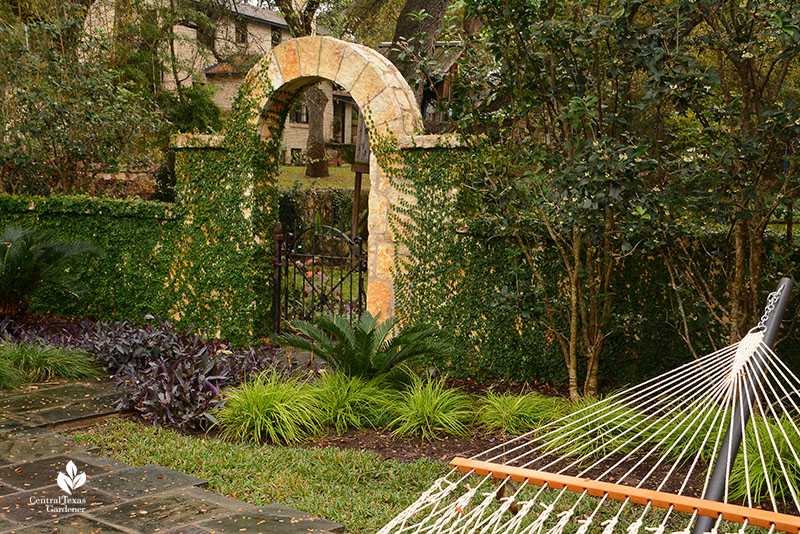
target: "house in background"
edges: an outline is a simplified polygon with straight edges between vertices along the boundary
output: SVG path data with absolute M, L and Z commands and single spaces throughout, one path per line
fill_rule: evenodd
M 249 68 L 262 56 L 283 41 L 291 38 L 285 19 L 273 10 L 253 6 L 249 4 L 230 1 L 226 6 L 227 11 L 213 28 L 183 22 L 175 26 L 174 33 L 180 37 L 175 43 L 175 54 L 181 67 L 176 77 L 169 73 L 163 73 L 161 81 L 165 89 L 174 89 L 177 85 L 188 86 L 197 83 L 208 84 L 214 88 L 213 99 L 224 112 L 228 112 Z M 357 107 L 348 93 L 338 90 L 325 81 L 321 86 L 328 97 L 324 115 L 324 140 L 333 143 L 350 144 L 354 142 L 357 123 Z M 286 164 L 293 163 L 300 164 L 308 140 L 308 111 L 302 99 L 287 116 L 283 137 Z M 85 25 L 87 32 L 114 34 L 117 0 L 96 0 L 89 9 Z M 332 159 L 339 160 L 334 149 L 331 153 Z M 157 2 L 166 0 L 151 0 Z
M 424 126 L 428 133 L 441 133 L 450 121 L 450 117 L 447 110 L 453 98 L 453 79 L 458 67 L 458 62 L 464 52 L 464 41 L 437 41 L 433 52 L 426 66 L 428 70 L 425 74 L 429 81 L 423 89 L 420 109 L 422 114 Z M 381 42 L 378 49 L 383 55 L 388 55 L 394 43 L 389 42 Z

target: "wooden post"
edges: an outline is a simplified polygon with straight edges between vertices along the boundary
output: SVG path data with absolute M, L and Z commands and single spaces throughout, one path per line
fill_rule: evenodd
M 275 253 L 273 261 L 274 266 L 273 281 L 272 325 L 272 329 L 273 333 L 280 333 L 281 313 L 280 305 L 281 295 L 281 269 L 283 265 L 282 250 L 282 245 L 284 238 L 281 222 L 276 222 L 274 228 L 273 237 L 275 249 Z
M 358 225 L 361 190 L 362 178 L 362 173 L 357 171 L 355 172 L 354 189 L 353 206 L 352 219 L 351 238 L 354 239 L 358 236 Z
M 358 227 L 359 209 L 361 193 L 362 174 L 369 174 L 369 170 L 370 150 L 368 133 L 363 115 L 359 110 L 359 118 L 356 143 L 354 155 L 354 162 L 351 168 L 355 173 L 351 237 L 354 240 L 358 234 Z

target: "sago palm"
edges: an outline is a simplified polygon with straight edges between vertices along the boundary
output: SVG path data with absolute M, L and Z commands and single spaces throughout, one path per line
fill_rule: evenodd
M 47 285 L 77 296 L 81 288 L 74 276 L 66 269 L 68 260 L 94 251 L 94 247 L 87 242 L 78 240 L 67 243 L 55 239 L 52 234 L 34 229 L 24 229 L 17 226 L 10 226 L 5 228 L 0 236 L 0 316 L 7 314 L 12 315 L 26 309 L 32 292 L 41 285 Z
M 402 362 L 426 355 L 442 355 L 447 349 L 436 340 L 437 328 L 424 325 L 417 325 L 401 328 L 390 338 L 389 334 L 398 323 L 394 317 L 380 323 L 380 314 L 373 316 L 366 311 L 353 328 L 346 318 L 329 315 L 323 315 L 314 323 L 298 320 L 289 323 L 299 334 L 285 334 L 274 337 L 274 341 L 280 345 L 308 351 L 325 361 L 335 370 L 351 376 L 370 378 L 386 373 Z

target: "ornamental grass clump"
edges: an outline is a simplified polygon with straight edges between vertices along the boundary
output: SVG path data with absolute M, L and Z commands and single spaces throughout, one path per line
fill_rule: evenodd
M 24 382 L 41 382 L 59 378 L 66 379 L 79 379 L 97 377 L 100 373 L 100 369 L 95 359 L 84 351 L 49 345 L 43 345 L 23 343 L 2 343 L 0 347 L 0 387 L 7 388 L 17 387 Z
M 324 419 L 317 395 L 312 386 L 295 378 L 289 378 L 274 370 L 262 373 L 254 379 L 235 388 L 223 392 L 223 407 L 214 413 L 223 437 L 240 441 L 283 443 L 290 444 L 304 441 L 317 434 L 321 431 Z
M 23 373 L 9 360 L 4 358 L 0 358 L 0 389 L 8 389 L 15 388 L 21 385 L 25 380 Z
M 469 434 L 469 428 L 474 418 L 474 403 L 470 397 L 457 388 L 446 388 L 444 378 L 430 378 L 424 379 L 415 376 L 395 408 L 395 418 L 389 423 L 394 429 L 394 434 L 401 437 L 419 436 L 424 440 L 438 439 L 440 434 L 465 435 Z
M 376 428 L 386 424 L 388 420 L 387 413 L 393 401 L 397 399 L 397 393 L 388 388 L 384 382 L 376 379 L 370 380 L 359 377 L 350 377 L 341 373 L 327 373 L 314 385 L 323 417 L 323 424 L 334 428 L 337 433 L 343 433 L 350 429 Z
M 601 399 L 587 397 L 570 404 L 571 412 L 560 421 L 557 427 L 543 429 L 547 434 L 544 445 L 552 452 L 557 452 L 562 456 L 583 457 L 590 458 L 602 456 L 612 452 L 629 452 L 641 442 L 638 433 L 650 423 L 644 420 L 638 410 L 629 406 L 615 405 L 611 398 Z
M 729 493 L 731 499 L 742 499 L 749 494 L 755 504 L 764 504 L 770 501 L 770 489 L 778 501 L 793 502 L 792 489 L 800 488 L 800 462 L 797 457 L 800 453 L 800 437 L 795 430 L 797 423 L 791 421 L 787 414 L 781 414 L 779 418 L 771 417 L 754 417 L 748 424 L 742 448 L 747 450 L 747 460 L 745 464 L 743 452 L 740 450 L 730 474 Z
M 557 399 L 533 392 L 522 395 L 516 395 L 508 393 L 497 393 L 490 391 L 482 400 L 477 415 L 477 422 L 487 430 L 519 435 L 535 429 L 547 422 L 555 419 L 566 413 Z
M 705 403 L 695 401 L 678 405 L 665 421 L 659 421 L 656 426 L 652 442 L 657 445 L 665 456 L 673 461 L 679 460 L 684 463 L 691 461 L 700 452 L 705 461 L 711 461 L 711 450 L 716 439 L 718 427 L 723 423 L 722 415 L 715 403 Z M 675 417 L 675 413 L 680 413 L 681 417 Z

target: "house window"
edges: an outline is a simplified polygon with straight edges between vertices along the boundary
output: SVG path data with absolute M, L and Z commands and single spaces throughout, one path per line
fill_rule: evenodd
M 308 110 L 306 105 L 299 101 L 290 114 L 290 122 L 304 124 L 308 124 Z
M 238 44 L 243 44 L 247 43 L 247 21 L 240 18 L 235 20 L 235 42 Z
M 276 27 L 271 27 L 271 44 L 272 48 L 277 47 L 281 42 L 281 29 Z
M 205 46 L 209 49 L 213 51 L 215 50 L 215 27 L 208 25 L 201 25 L 197 30 L 197 38 L 198 42 Z

